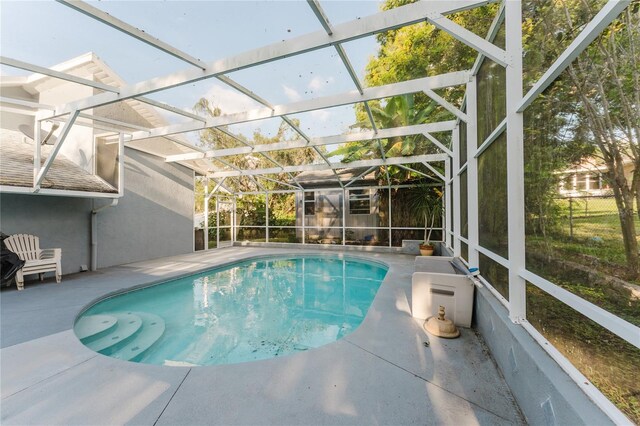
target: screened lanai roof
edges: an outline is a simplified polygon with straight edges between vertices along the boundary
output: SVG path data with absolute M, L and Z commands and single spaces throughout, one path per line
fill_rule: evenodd
M 321 176 L 328 186 L 346 188 L 363 176 L 390 181 L 387 171 L 393 167 L 426 179 L 434 178 L 444 183 L 444 242 L 472 266 L 479 266 L 490 281 L 483 281 L 508 311 L 510 319 L 531 334 L 585 392 L 616 423 L 625 424 L 629 421 L 527 321 L 529 289 L 539 288 L 555 302 L 582 315 L 580 325 L 589 320 L 638 348 L 639 327 L 557 284 L 527 264 L 525 194 L 524 113 L 570 66 L 615 20 L 631 4 L 631 0 L 579 2 L 594 13 L 574 18 L 580 21 L 572 33 L 551 35 L 562 39 L 557 51 L 550 52 L 541 47 L 523 51 L 523 24 L 537 26 L 540 22 L 523 21 L 524 1 L 421 1 L 380 12 L 378 2 L 337 2 L 313 0 L 292 2 L 154 2 L 90 2 L 59 0 L 55 2 L 2 2 L 1 30 L 2 112 L 27 113 L 37 117 L 33 135 L 39 135 L 41 123 L 58 121 L 57 142 L 42 164 L 34 160 L 33 189 L 42 185 L 71 127 L 85 125 L 107 129 L 129 146 L 190 167 L 214 182 L 214 191 L 234 192 L 239 187 L 267 192 L 267 183 L 289 190 L 304 190 L 306 178 Z M 410 80 L 373 83 L 363 77 L 370 56 L 377 54 L 377 36 L 389 37 L 396 28 L 426 24 L 447 35 L 446 40 L 477 52 L 475 62 L 453 70 L 427 67 Z M 385 107 L 390 100 L 406 94 L 420 94 L 437 104 L 436 113 L 420 123 L 383 123 L 375 118 L 375 106 Z M 48 102 L 30 99 L 28 90 L 21 93 L 18 87 L 38 78 L 33 73 L 45 75 L 48 83 L 58 80 L 93 89 L 93 93 L 69 98 L 63 93 Z M 51 64 L 61 64 L 91 50 L 122 78 L 119 82 L 100 79 L 71 68 L 45 68 Z M 149 126 L 127 122 L 126 115 L 101 121 L 93 115 L 102 108 L 125 105 L 151 109 Z M 475 8 L 487 8 L 489 18 L 482 29 L 470 32 L 451 19 L 451 15 Z M 523 80 L 523 52 L 545 64 Z M 381 141 L 410 141 L 418 150 L 385 149 Z M 517 371 L 517 353 L 505 346 L 503 359 Z M 529 9 L 565 3 L 531 1 L 526 4 Z M 545 412 L 554 413 L 548 399 L 542 406 Z M 360 151 L 351 158 L 345 144 Z M 549 35 L 543 26 L 538 27 L 542 40 Z M 416 55 L 415 46 L 407 46 L 407 55 Z M 488 268 L 501 277 L 489 278 Z M 36 143 L 34 158 L 41 154 Z M 493 161 L 493 167 L 479 167 Z
M 184 164 L 216 182 L 249 179 L 258 190 L 260 178 L 300 188 L 296 175 L 329 170 L 336 178 L 338 170 L 364 168 L 383 176 L 390 164 L 444 180 L 446 159 L 452 155 L 451 137 L 440 137 L 454 130 L 457 120 L 466 120 L 466 115 L 448 99 L 448 89 L 467 85 L 470 70 L 454 70 L 442 75 L 429 75 L 427 69 L 423 78 L 367 88 L 363 76 L 367 59 L 377 51 L 375 36 L 405 25 L 413 25 L 427 21 L 478 50 L 500 63 L 505 61 L 504 51 L 445 17 L 477 7 L 490 7 L 486 1 L 422 2 L 380 12 L 377 2 L 355 2 L 347 6 L 315 1 L 252 4 L 207 2 L 156 5 L 150 15 L 136 12 L 140 4 L 65 2 L 46 3 L 33 19 L 42 25 L 31 25 L 51 34 L 48 38 L 38 40 L 39 51 L 11 51 L 12 40 L 20 38 L 19 45 L 36 44 L 37 32 L 12 26 L 11 15 L 25 5 L 4 6 L 2 71 L 23 77 L 3 78 L 3 85 L 24 81 L 29 88 L 41 81 L 67 81 L 95 88 L 93 95 L 61 101 L 55 105 L 21 103 L 3 95 L 2 104 L 39 110 L 42 121 L 57 120 L 69 126 L 91 119 L 91 112 L 123 102 L 148 112 L 150 126 L 136 126 L 122 117 L 109 124 L 124 133 L 126 145 Z M 402 127 L 387 127 L 373 119 L 371 101 L 383 106 L 391 97 L 422 92 L 439 105 L 440 118 Z M 90 78 L 77 66 L 42 67 L 52 60 L 62 62 L 72 49 L 94 50 L 104 61 L 92 56 L 102 69 L 100 78 Z M 416 138 L 423 148 L 418 155 L 404 155 L 384 149 L 381 140 Z M 368 154 L 354 162 L 332 151 L 346 142 L 368 148 Z M 212 113 L 192 107 L 202 98 L 210 99 Z M 213 17 L 215 25 L 193 25 L 205 16 Z M 355 109 L 369 118 L 358 124 Z M 103 42 L 119 46 L 116 53 Z M 206 132 L 215 143 L 205 144 Z M 77 33 L 88 34 L 79 41 Z M 228 50 L 233 46 L 243 54 Z

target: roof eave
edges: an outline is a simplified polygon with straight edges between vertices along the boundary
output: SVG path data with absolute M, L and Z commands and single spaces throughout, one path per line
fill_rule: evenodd
M 28 187 L 5 185 L 0 185 L 0 194 L 40 195 L 65 197 L 82 198 L 102 198 L 113 199 L 122 197 L 121 193 L 92 192 L 45 188 L 41 188 L 39 191 L 35 192 L 33 187 Z

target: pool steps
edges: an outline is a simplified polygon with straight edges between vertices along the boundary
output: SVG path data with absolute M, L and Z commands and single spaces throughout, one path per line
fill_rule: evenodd
M 118 319 L 110 315 L 94 315 L 87 317 L 81 318 L 77 323 L 74 329 L 76 336 L 84 343 L 89 343 L 103 337 L 116 327 Z
M 165 321 L 157 315 L 141 312 L 123 312 L 106 315 L 100 315 L 86 316 L 80 319 L 74 327 L 76 334 L 83 344 L 91 349 L 104 355 L 123 360 L 137 360 L 157 341 L 161 338 L 165 330 Z

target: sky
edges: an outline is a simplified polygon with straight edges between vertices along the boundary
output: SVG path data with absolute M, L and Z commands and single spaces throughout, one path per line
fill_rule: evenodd
M 92 5 L 207 63 L 286 39 L 321 30 L 321 26 L 306 1 L 228 1 L 90 1 Z M 129 84 L 191 68 L 188 64 L 63 5 L 52 1 L 14 1 L 0 0 L 0 55 L 48 67 L 91 51 L 103 60 Z M 333 47 L 320 50 L 228 74 L 233 79 L 275 105 L 355 90 L 354 85 Z M 261 106 L 256 102 L 215 79 L 210 79 L 150 95 L 154 99 L 190 110 L 200 97 L 206 97 L 228 114 Z M 356 121 L 352 105 L 291 116 L 301 120 L 301 129 L 313 138 L 344 133 Z M 333 25 L 373 14 L 379 10 L 380 2 L 365 0 L 353 1 L 321 0 L 321 5 Z M 374 36 L 343 44 L 351 62 L 362 82 L 366 63 L 378 50 Z M 257 128 L 264 135 L 274 135 L 282 120 L 271 119 L 233 126 L 230 130 L 250 137 Z M 25 75 L 30 73 L 3 66 L 0 70 L 1 75 Z M 161 112 L 171 123 L 185 119 L 170 113 Z

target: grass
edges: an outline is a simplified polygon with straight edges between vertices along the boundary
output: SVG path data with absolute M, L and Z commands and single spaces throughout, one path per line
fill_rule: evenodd
M 581 372 L 609 399 L 636 424 L 640 424 L 640 356 L 640 350 L 543 291 L 530 284 L 527 287 L 527 319 L 540 332 Z M 573 287 L 574 283 L 564 283 L 563 287 Z M 635 308 L 637 317 L 639 308 L 637 304 Z
M 568 199 L 557 200 L 560 211 L 560 220 L 559 229 L 546 237 L 527 235 L 527 249 L 554 251 L 556 257 L 569 259 L 575 262 L 580 262 L 580 257 L 585 256 L 598 262 L 589 262 L 587 266 L 597 264 L 603 273 L 614 275 L 627 280 L 626 259 L 617 208 L 613 198 L 586 198 L 572 200 L 572 211 L 570 215 L 570 205 Z M 640 219 L 635 215 L 636 232 L 640 238 Z M 570 216 L 572 216 L 573 228 L 571 236 Z M 633 281 L 640 284 L 637 277 Z
M 629 294 L 612 285 L 606 278 L 614 276 L 632 283 L 640 284 L 637 277 L 629 278 L 617 207 L 613 198 L 573 199 L 570 206 L 568 199 L 558 200 L 560 216 L 559 227 L 545 238 L 541 236 L 527 235 L 527 268 L 563 288 L 635 325 L 640 326 L 640 300 L 631 298 Z M 568 306 L 529 283 L 527 287 L 527 318 L 552 344 L 606 396 L 635 423 L 640 424 L 640 350 Z M 583 271 L 558 266 L 570 262 L 586 266 Z M 640 235 L 640 219 L 635 215 L 636 229 Z M 549 262 L 543 260 L 545 256 L 553 260 Z M 533 256 L 536 252 L 544 256 Z

